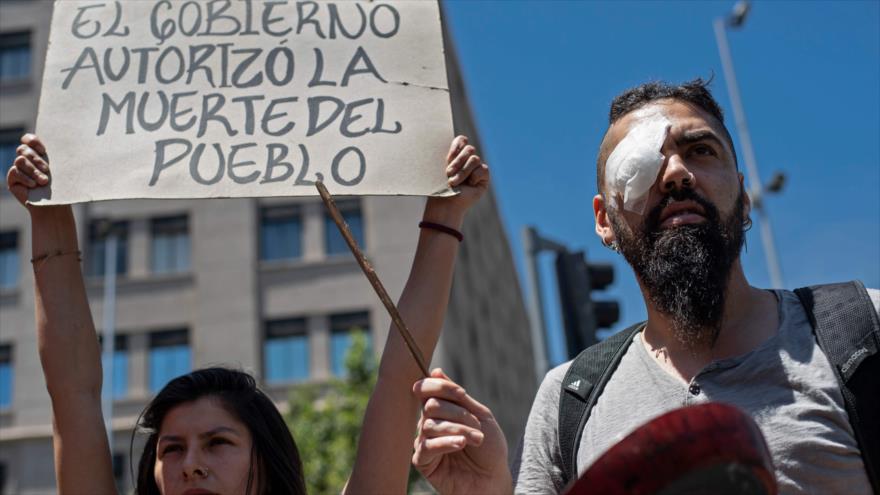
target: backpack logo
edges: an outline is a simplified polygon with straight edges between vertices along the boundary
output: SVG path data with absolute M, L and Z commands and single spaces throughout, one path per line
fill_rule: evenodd
M 564 390 L 577 396 L 582 400 L 586 400 L 588 395 L 592 389 L 593 385 L 590 381 L 582 377 L 575 376 L 568 377 L 569 383 L 564 386 Z

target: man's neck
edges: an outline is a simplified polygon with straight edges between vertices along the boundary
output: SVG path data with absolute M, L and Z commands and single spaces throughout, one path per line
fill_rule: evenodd
M 641 339 L 648 351 L 667 372 L 688 382 L 701 370 L 712 361 L 744 354 L 754 349 L 776 333 L 778 325 L 778 315 L 776 298 L 773 293 L 750 286 L 744 275 L 740 262 L 737 260 L 731 270 L 730 278 L 728 282 L 720 331 L 714 343 L 697 346 L 687 345 L 676 339 L 672 327 L 671 319 L 654 308 L 646 296 L 645 300 L 648 312 L 648 323 Z

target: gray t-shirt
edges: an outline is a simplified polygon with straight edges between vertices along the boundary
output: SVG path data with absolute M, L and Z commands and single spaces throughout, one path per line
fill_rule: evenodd
M 775 291 L 779 305 L 779 327 L 775 335 L 745 355 L 711 362 L 688 383 L 664 371 L 642 345 L 641 333 L 637 333 L 591 413 L 579 445 L 576 467 L 581 474 L 609 447 L 652 418 L 679 407 L 712 401 L 734 404 L 749 414 L 759 426 L 767 441 L 774 462 L 780 494 L 799 493 L 828 493 L 869 494 L 871 489 L 834 373 L 827 358 L 817 345 L 805 312 L 796 295 L 787 291 Z M 559 493 L 564 489 L 557 431 L 559 395 L 563 378 L 569 366 L 568 362 L 548 372 L 538 391 L 512 468 L 516 493 Z M 876 309 L 880 307 L 880 292 L 868 289 Z

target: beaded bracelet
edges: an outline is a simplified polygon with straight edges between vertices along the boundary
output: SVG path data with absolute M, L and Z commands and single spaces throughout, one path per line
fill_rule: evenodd
M 421 228 L 426 228 L 434 230 L 445 233 L 454 237 L 460 242 L 464 241 L 463 240 L 463 234 L 459 231 L 453 228 L 443 225 L 431 222 L 421 221 L 418 226 Z
M 57 251 L 48 253 L 35 257 L 30 260 L 34 267 L 35 272 L 39 271 L 40 267 L 51 258 L 72 255 L 76 255 L 78 260 L 78 261 L 82 262 L 81 252 L 80 250 L 65 252 L 58 250 Z

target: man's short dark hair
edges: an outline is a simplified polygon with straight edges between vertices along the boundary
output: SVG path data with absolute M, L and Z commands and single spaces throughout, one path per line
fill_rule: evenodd
M 645 83 L 627 90 L 615 97 L 612 101 L 609 113 L 609 127 L 625 115 L 657 100 L 666 99 L 673 99 L 692 104 L 705 111 L 717 119 L 721 126 L 732 151 L 735 165 L 737 160 L 732 139 L 724 123 L 724 118 L 722 110 L 712 95 L 708 87 L 712 80 L 704 81 L 701 77 L 677 85 L 673 85 L 660 81 Z M 597 162 L 597 185 L 599 192 L 603 193 L 603 183 L 605 163 L 612 150 L 603 147 L 600 150 Z

